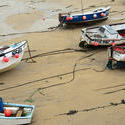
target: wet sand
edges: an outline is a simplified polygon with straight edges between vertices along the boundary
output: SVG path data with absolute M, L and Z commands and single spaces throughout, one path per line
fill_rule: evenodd
M 10 71 L 0 74 L 0 83 L 4 83 L 0 85 L 0 93 L 4 100 L 8 102 L 28 104 L 32 104 L 36 106 L 31 125 L 99 125 L 125 125 L 124 114 L 125 105 L 121 104 L 121 105 L 105 107 L 106 108 L 100 108 L 98 107 L 110 105 L 111 102 L 115 103 L 119 103 L 124 97 L 124 79 L 124 75 L 125 69 L 107 70 L 109 69 L 104 70 L 107 60 L 107 53 L 106 48 L 100 49 L 94 49 L 90 48 L 90 52 L 84 52 L 68 50 L 61 53 L 50 55 L 42 55 L 39 57 L 33 59 L 37 63 L 30 63 L 23 61 L 14 69 Z M 75 10 L 80 8 L 80 1 L 78 4 L 78 0 L 70 0 L 68 1 L 64 0 L 56 1 L 58 0 L 53 0 L 53 5 L 51 0 L 40 0 L 35 2 L 28 0 L 21 0 L 23 1 L 15 0 L 20 6 L 24 3 L 28 3 L 32 9 L 25 12 L 21 11 L 19 15 L 18 12 L 9 15 L 4 18 L 2 23 L 9 27 L 4 27 L 4 31 L 0 34 L 26 33 L 25 34 L 12 35 L 8 36 L 0 37 L 1 41 L 1 45 L 7 44 L 24 40 L 28 40 L 30 47 L 32 56 L 39 54 L 45 53 L 58 50 L 71 49 L 80 49 L 78 45 L 81 33 L 81 26 L 62 29 L 59 29 L 55 31 L 49 32 L 43 32 L 39 33 L 34 31 L 47 30 L 48 27 L 56 26 L 58 25 L 57 14 L 58 14 L 57 10 L 62 11 Z M 124 22 L 124 20 L 113 19 L 113 17 L 120 18 L 118 17 L 124 16 L 125 12 L 121 13 L 119 12 L 124 11 L 125 5 L 123 0 L 113 2 L 109 0 L 104 0 L 100 1 L 96 0 L 90 0 L 85 2 L 84 8 L 87 8 L 93 5 L 93 6 L 110 5 L 111 7 L 111 11 L 110 18 L 107 20 L 95 25 L 100 25 L 120 22 Z M 60 114 L 67 113 L 71 110 L 78 110 L 79 112 L 72 115 L 58 115 Z M 36 8 L 36 2 L 41 2 L 45 4 L 44 8 Z M 98 108 L 90 111 L 82 111 L 82 110 L 91 108 Z M 26 51 L 23 58 L 29 57 L 27 50 Z M 50 2 L 51 10 L 46 6 Z M 73 75 L 74 64 L 76 64 L 75 71 L 76 71 Z M 48 16 L 52 11 L 55 12 L 52 16 Z M 70 5 L 72 5 L 69 9 L 63 9 Z M 87 58 L 83 58 L 93 53 L 93 55 Z M 31 97 L 30 97 L 35 90 L 37 92 Z M 11 86 L 15 86 L 15 88 L 9 89 Z M 47 18 L 43 21 L 43 17 Z M 25 32 L 33 32 L 35 33 L 27 33 Z M 114 13 L 113 11 L 119 11 Z M 17 85 L 23 85 L 20 87 Z M 1 91 L 6 88 L 8 89 Z

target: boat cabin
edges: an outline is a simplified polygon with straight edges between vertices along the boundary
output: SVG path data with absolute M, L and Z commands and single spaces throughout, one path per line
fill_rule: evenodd
M 86 32 L 88 36 L 92 39 L 97 39 L 99 38 L 110 39 L 108 38 L 113 39 L 120 39 L 123 37 L 119 34 L 120 33 L 116 31 L 118 30 L 114 30 L 111 26 L 107 25 L 106 25 L 93 29 L 91 29 L 87 31 L 83 29 L 82 32 L 84 34 Z
M 112 29 L 112 27 L 108 25 L 105 25 L 103 26 L 98 29 L 100 34 L 103 36 L 101 37 L 107 38 L 111 38 L 116 39 L 114 38 L 118 39 L 121 39 L 122 38 L 116 30 Z

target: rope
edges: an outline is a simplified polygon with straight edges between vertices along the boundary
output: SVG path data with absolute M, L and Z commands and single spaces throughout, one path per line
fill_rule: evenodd
M 80 50 L 79 50 L 71 48 L 65 48 L 67 49 L 57 50 L 48 52 L 39 54 L 33 56 L 29 56 L 31 57 L 29 58 L 30 57 L 24 58 L 21 60 L 23 61 L 28 59 L 40 57 L 45 56 L 54 55 L 63 53 L 67 53 L 78 52 L 86 52 L 87 50 L 88 49 Z
M 76 64 L 75 64 L 72 72 L 73 76 L 72 74 L 72 79 L 66 82 L 58 83 L 44 87 L 40 88 L 38 88 L 34 91 L 33 91 L 29 97 L 27 97 L 29 98 L 24 101 L 32 102 L 33 101 L 32 97 L 38 92 L 41 94 L 40 90 L 48 89 L 49 88 L 62 85 L 67 84 L 73 81 L 74 81 L 75 77 L 75 74 Z M 42 95 L 43 95 L 43 94 L 42 93 Z
M 30 47 L 29 46 L 29 42 L 27 40 L 27 45 L 29 56 L 30 57 L 26 59 L 26 62 L 30 63 L 35 63 L 37 61 L 34 61 L 31 55 Z M 31 59 L 31 62 L 30 61 L 28 62 L 29 59 Z
M 39 79 L 27 82 L 17 85 L 11 86 L 6 88 L 0 89 L 0 91 L 3 91 L 12 89 L 20 87 L 27 85 L 32 84 L 36 82 L 37 82 L 50 79 L 53 78 L 63 76 L 70 74 L 72 74 L 72 72 L 68 72 L 66 73 L 60 74 L 52 76 Z M 91 69 L 89 68 L 82 68 L 75 71 L 76 72 L 81 71 L 87 69 Z
M 83 59 L 87 58 L 95 54 L 96 53 L 92 53 L 92 54 L 86 56 L 78 59 L 74 65 L 73 68 L 72 75 L 72 79 L 66 82 L 58 83 L 51 85 L 45 87 L 39 88 L 31 93 L 31 94 L 28 98 L 27 100 L 26 98 L 26 101 L 31 102 L 33 102 L 32 96 L 33 97 L 38 91 L 39 93 L 41 89 L 42 90 L 50 88 L 57 86 L 58 86 L 70 83 L 73 81 L 74 81 L 75 77 L 76 67 L 79 61 Z M 87 69 L 92 69 L 90 68 L 84 68 L 84 70 Z
M 5 34 L 0 34 L 0 36 L 4 37 L 3 36 L 5 37 L 6 36 L 19 35 L 33 33 L 40 33 L 51 32 L 57 30 L 60 26 L 60 24 L 56 25 L 58 26 L 53 27 L 49 27 L 48 30 L 42 31 L 38 31 L 24 32 L 15 33 Z M 52 30 L 49 30 L 50 29 Z
M 104 72 L 107 68 L 107 66 L 105 66 L 102 70 L 92 69 L 93 70 L 97 72 Z
M 79 110 L 70 110 L 70 111 L 66 113 L 62 113 L 54 116 L 67 115 L 73 115 L 79 112 L 87 112 L 96 110 L 101 109 L 112 107 L 122 105 L 120 104 L 125 104 L 125 100 L 123 99 L 124 100 L 120 100 L 122 101 L 117 103 L 111 102 L 107 105 L 100 106 L 96 107 L 90 108 Z

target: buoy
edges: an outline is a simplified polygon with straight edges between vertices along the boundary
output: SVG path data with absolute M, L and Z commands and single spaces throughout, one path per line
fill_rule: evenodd
M 14 56 L 15 58 L 19 58 L 19 54 L 17 52 Z
M 66 20 L 69 21 L 69 17 L 66 17 Z
M 86 20 L 86 16 L 83 16 L 82 19 L 85 20 Z
M 111 43 L 113 47 L 114 46 L 117 44 L 114 42 Z
M 103 13 L 101 13 L 101 16 L 104 17 L 106 15 Z
M 8 57 L 4 57 L 3 60 L 5 62 L 9 62 L 9 58 Z
M 98 46 L 100 44 L 98 42 L 94 42 L 94 46 Z
M 73 19 L 73 17 L 66 17 L 67 22 L 68 21 Z
M 47 19 L 44 17 L 41 19 L 44 21 Z
M 69 17 L 69 20 L 72 20 L 73 18 L 74 17 Z
M 5 116 L 7 117 L 11 116 L 12 112 L 11 114 L 11 110 L 7 109 L 5 109 L 4 112 Z
M 95 14 L 92 16 L 95 18 L 98 16 Z

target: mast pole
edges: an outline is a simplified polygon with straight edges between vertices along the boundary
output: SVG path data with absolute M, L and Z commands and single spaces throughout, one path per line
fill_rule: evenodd
M 81 10 L 83 14 L 83 1 L 81 0 Z

